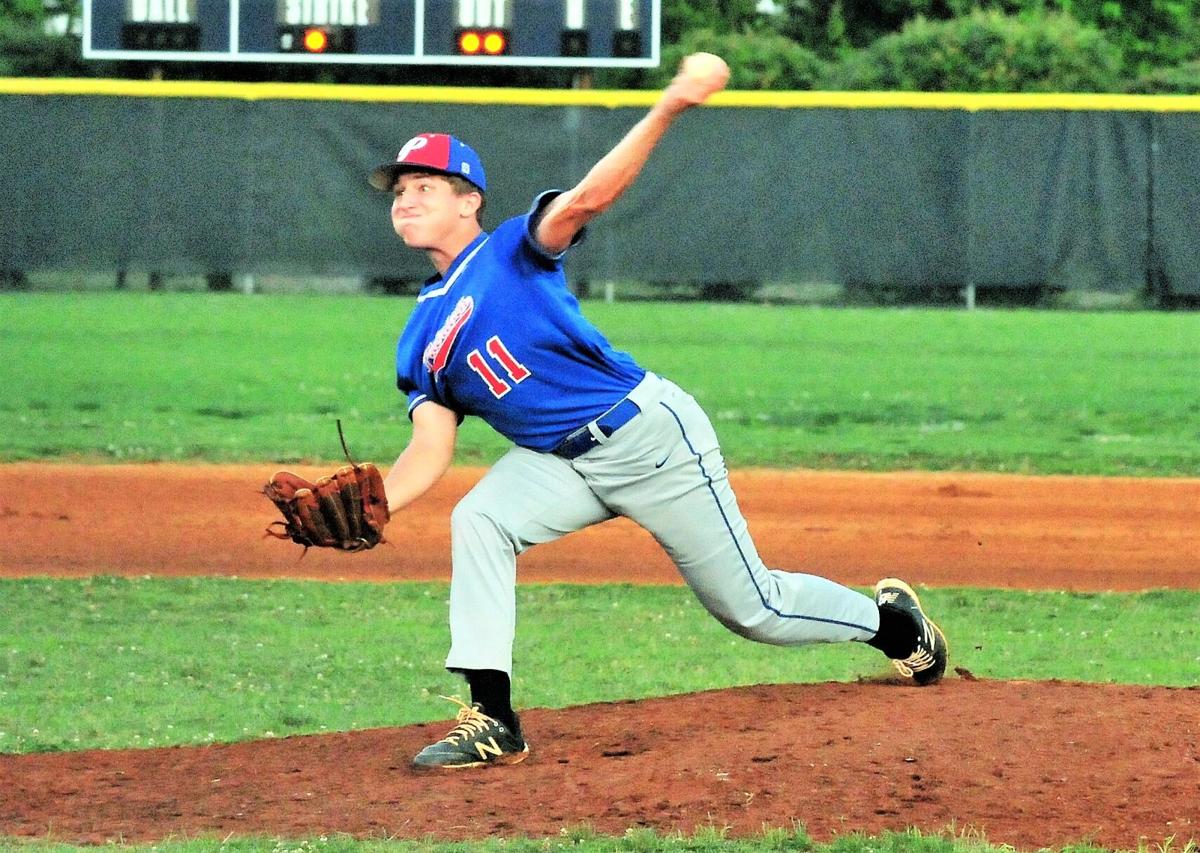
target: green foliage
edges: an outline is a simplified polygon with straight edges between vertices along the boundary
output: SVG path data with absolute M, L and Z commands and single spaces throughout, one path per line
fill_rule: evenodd
M 1172 94 L 1191 95 L 1200 94 L 1200 59 L 1173 67 L 1152 69 L 1139 76 L 1127 86 L 1127 92 L 1137 94 Z
M 1200 58 L 1200 0 L 1142 0 L 1126 4 L 1113 0 L 1058 0 L 1053 5 L 1085 24 L 1100 28 L 1109 40 L 1123 51 L 1129 74 L 1145 75 L 1155 68 L 1170 67 L 1192 59 Z
M 850 49 L 864 47 L 884 36 L 897 32 L 919 16 L 936 21 L 969 14 L 976 9 L 983 8 L 1009 14 L 1019 12 L 1027 8 L 1042 8 L 1041 0 L 1023 2 L 1019 0 L 786 0 L 778 25 L 781 32 L 824 55 L 843 53 Z
M 1123 3 L 1112 0 L 877 0 L 787 0 L 780 25 L 781 32 L 825 55 L 853 48 L 863 48 L 885 36 L 898 32 L 919 18 L 942 21 L 970 16 L 979 10 L 1034 20 L 1048 13 L 1057 13 L 1103 32 L 1108 41 L 1123 52 L 1128 75 L 1143 74 L 1153 67 L 1168 67 L 1200 56 L 1200 0 L 1145 0 L 1135 3 Z
M 800 43 L 826 54 L 832 53 L 837 48 L 863 47 L 882 36 L 899 30 L 908 20 L 919 15 L 936 16 L 936 0 L 880 0 L 876 2 L 862 2 L 858 0 L 785 0 L 779 25 L 781 32 Z
M 58 35 L 46 33 L 42 22 L 33 16 L 22 12 L 8 16 L 0 16 L 0 76 L 79 76 L 87 74 L 87 69 L 81 59 L 79 38 L 68 35 Z
M 24 24 L 39 24 L 45 19 L 45 11 L 41 0 L 0 0 L 0 22 L 10 22 Z
M 81 13 L 79 0 L 0 0 L 0 76 L 78 76 L 87 74 L 87 67 L 81 57 L 80 39 L 75 36 L 56 32 L 70 29 L 68 23 L 79 19 Z
M 662 37 L 664 46 L 672 44 L 690 32 L 704 29 L 722 33 L 739 31 L 754 24 L 758 16 L 756 9 L 756 0 L 666 0 L 662 6 Z
M 670 80 L 682 59 L 688 54 L 700 51 L 714 53 L 724 58 L 731 68 L 729 88 L 737 90 L 807 90 L 815 88 L 826 71 L 826 64 L 812 51 L 779 34 L 767 31 L 719 32 L 709 29 L 689 31 L 676 43 L 663 48 L 661 66 L 647 75 L 647 83 L 655 88 L 665 86 Z
M 846 61 L 839 75 L 825 83 L 830 87 L 986 91 L 1192 91 L 1187 65 L 1173 73 L 1169 71 L 1200 57 L 1200 0 L 1150 0 L 1126 4 L 1111 0 L 830 0 L 782 0 L 780 14 L 747 21 L 744 15 L 720 25 L 708 22 L 703 25 L 718 32 L 774 26 L 778 32 L 824 58 Z M 961 56 L 937 56 L 937 35 L 973 37 Z M 787 88 L 764 82 L 746 88 Z M 991 42 L 1002 55 L 980 49 Z M 903 82 L 923 78 L 925 85 Z
M 993 11 L 976 10 L 966 17 L 937 22 L 921 17 L 909 22 L 900 33 L 881 38 L 862 51 L 850 55 L 832 71 L 827 81 L 833 88 L 932 91 L 1027 92 L 1080 92 L 1117 90 L 1121 72 L 1121 53 L 1100 31 L 1063 14 L 1043 13 L 1009 16 Z

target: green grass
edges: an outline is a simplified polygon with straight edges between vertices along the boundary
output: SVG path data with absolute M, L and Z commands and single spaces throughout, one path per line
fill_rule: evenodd
M 450 718 L 454 709 L 438 695 L 463 692 L 460 680 L 441 669 L 447 644 L 445 584 L 379 584 L 213 579 L 128 579 L 101 577 L 83 580 L 0 580 L 0 751 L 9 753 L 234 741 L 309 732 L 340 731 Z M 749 643 L 720 628 L 683 587 L 531 585 L 520 587 L 515 700 L 520 707 L 555 707 L 749 684 L 849 680 L 891 672 L 882 656 L 859 643 L 784 649 Z M 1060 679 L 1182 686 L 1200 682 L 1200 594 L 1193 591 L 1156 591 L 1137 594 L 1085 594 L 930 588 L 921 597 L 952 639 L 953 664 L 992 679 Z
M 910 468 L 1170 476 L 1200 476 L 1200 315 L 1182 313 L 837 309 L 708 304 L 587 304 L 584 309 L 617 346 L 694 393 L 714 420 L 730 464 L 887 470 Z M 340 457 L 333 420 L 342 417 L 357 456 L 389 463 L 408 440 L 409 426 L 392 371 L 394 341 L 413 303 L 411 299 L 343 296 L 257 296 L 173 293 L 37 293 L 0 296 L 4 333 L 0 338 L 0 433 L 6 437 L 0 459 L 82 458 L 87 460 L 330 461 Z M 458 462 L 487 464 L 503 452 L 507 443 L 474 418 L 462 429 Z
M 552 853 L 568 849 L 574 853 L 644 853 L 649 850 L 685 853 L 768 853 L 775 850 L 796 853 L 1012 853 L 1012 847 L 991 845 L 979 834 L 950 827 L 938 834 L 913 830 L 870 836 L 854 832 L 826 843 L 814 841 L 802 827 L 791 829 L 769 829 L 751 838 L 731 838 L 719 827 L 704 827 L 691 834 L 660 834 L 644 829 L 631 829 L 621 837 L 599 836 L 586 826 L 565 828 L 558 839 L 500 839 L 463 843 L 385 840 L 361 840 L 335 835 L 288 841 L 253 837 L 183 840 L 123 846 L 119 849 L 165 853 L 463 853 Z M 0 837 L 0 850 L 13 850 L 28 853 L 57 853 L 95 849 L 41 841 L 7 840 Z M 1161 843 L 1142 845 L 1137 853 L 1196 853 L 1195 844 L 1176 844 L 1172 838 Z M 1102 853 L 1103 848 L 1082 844 L 1061 848 L 1061 853 Z
M 564 828 L 556 839 L 501 838 L 470 842 L 444 842 L 383 839 L 362 840 L 336 834 L 292 840 L 257 837 L 238 837 L 167 840 L 151 844 L 107 845 L 118 849 L 151 853 L 465 853 L 553 853 L 570 849 L 573 853 L 647 853 L 652 850 L 667 853 L 768 853 L 779 850 L 794 853 L 1012 853 L 1012 846 L 990 844 L 984 835 L 970 829 L 961 830 L 951 825 L 937 834 L 913 829 L 902 832 L 888 832 L 875 836 L 851 832 L 827 842 L 815 842 L 802 827 L 766 829 L 751 837 L 730 837 L 720 826 L 703 827 L 690 834 L 661 834 L 649 829 L 630 829 L 621 837 L 601 836 L 585 825 Z M 0 850 L 22 853 L 63 853 L 96 849 L 40 840 L 0 838 Z M 1198 853 L 1195 841 L 1178 842 L 1172 837 L 1159 842 L 1142 842 L 1136 853 Z M 1048 853 L 1104 853 L 1104 849 L 1085 842 L 1060 848 L 1042 848 Z
M 796 853 L 1012 853 L 1012 847 L 990 845 L 982 835 L 949 827 L 939 834 L 919 831 L 890 832 L 875 836 L 858 833 L 844 835 L 829 842 L 815 842 L 801 826 L 793 829 L 767 829 L 755 836 L 744 838 L 729 837 L 721 827 L 704 827 L 691 834 L 661 834 L 645 829 L 631 829 L 620 837 L 604 837 L 585 826 L 565 828 L 558 839 L 497 839 L 463 843 L 387 840 L 361 840 L 335 835 L 287 841 L 267 838 L 242 837 L 183 840 L 121 846 L 123 850 L 163 853 L 463 853 L 552 853 L 566 849 L 577 853 L 644 853 L 649 850 L 677 853 L 768 853 L 775 850 Z M 57 853 L 95 849 L 48 842 L 0 838 L 0 849 L 38 853 Z M 1176 844 L 1173 838 L 1160 843 L 1141 845 L 1137 853 L 1197 853 L 1195 844 Z M 1103 848 L 1082 844 L 1060 848 L 1060 853 L 1103 853 Z

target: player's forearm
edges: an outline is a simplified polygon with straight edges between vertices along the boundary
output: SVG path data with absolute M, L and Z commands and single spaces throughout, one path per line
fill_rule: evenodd
M 611 207 L 632 185 L 645 166 L 653 150 L 672 124 L 679 111 L 660 101 L 605 155 L 593 167 L 570 193 L 569 203 L 590 218 L 597 216 Z
M 410 443 L 399 456 L 384 479 L 384 486 L 390 512 L 394 513 L 416 500 L 431 488 L 443 476 L 450 465 L 453 457 L 453 448 L 426 447 L 418 443 Z
M 456 443 L 459 416 L 451 410 L 427 399 L 412 410 L 413 431 L 410 441 L 384 479 L 384 486 L 390 512 L 396 512 L 421 496 L 441 478 L 451 464 Z
M 554 199 L 538 226 L 537 237 L 540 244 L 552 254 L 566 250 L 579 232 L 592 220 L 610 208 L 632 185 L 645 166 L 652 152 L 680 111 L 673 104 L 660 100 L 613 148 L 596 163 L 576 186 Z
M 697 54 L 687 57 L 676 76 L 651 109 L 606 155 L 600 159 L 576 186 L 553 200 L 539 222 L 535 236 L 542 247 L 552 254 L 565 251 L 582 228 L 613 205 L 632 185 L 647 163 L 652 152 L 680 113 L 704 102 L 727 83 L 729 70 L 721 59 L 707 54 Z

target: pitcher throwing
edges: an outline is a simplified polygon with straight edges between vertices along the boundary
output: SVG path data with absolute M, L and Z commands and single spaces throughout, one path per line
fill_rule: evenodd
M 583 315 L 566 285 L 562 260 L 590 223 L 628 190 L 675 119 L 725 86 L 729 72 L 724 62 L 708 54 L 689 57 L 649 112 L 571 190 L 543 192 L 526 212 L 485 233 L 481 217 L 487 185 L 483 165 L 473 149 L 448 134 L 425 133 L 408 140 L 394 160 L 371 173 L 372 186 L 393 193 L 391 224 L 407 246 L 426 252 L 437 273 L 424 286 L 396 349 L 397 386 L 408 398 L 412 437 L 384 480 L 388 508 L 395 514 L 430 488 L 450 466 L 459 424 L 468 414 L 479 417 L 515 444 L 452 511 L 451 645 L 445 666 L 467 678 L 471 696 L 447 737 L 424 748 L 413 760 L 418 767 L 459 768 L 520 762 L 530 751 L 510 699 L 515 613 L 516 556 L 526 549 L 618 515 L 632 519 L 655 536 L 704 607 L 728 629 L 751 640 L 778 645 L 862 641 L 883 651 L 903 675 L 922 685 L 938 682 L 946 669 L 947 642 L 905 582 L 881 579 L 872 598 L 819 576 L 768 569 L 761 561 L 729 484 L 725 462 L 709 419 L 689 393 L 615 349 Z

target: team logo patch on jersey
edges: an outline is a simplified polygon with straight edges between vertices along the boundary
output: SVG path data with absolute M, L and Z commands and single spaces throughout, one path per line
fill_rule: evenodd
M 445 367 L 449 359 L 450 352 L 456 339 L 473 312 L 474 302 L 472 296 L 466 296 L 461 299 L 447 317 L 441 328 L 424 350 L 422 360 L 425 367 L 435 375 Z

